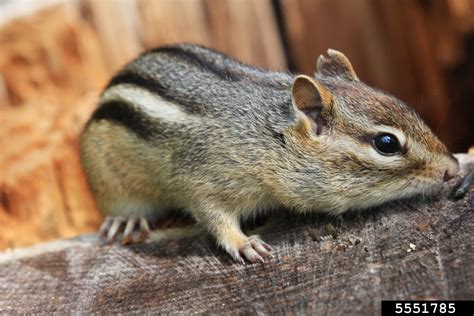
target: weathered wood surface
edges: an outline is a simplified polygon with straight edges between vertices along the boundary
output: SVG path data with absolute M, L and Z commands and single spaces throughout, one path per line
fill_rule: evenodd
M 77 239 L 55 242 L 31 248 L 0 254 L 0 313 L 23 312 L 108 312 L 213 313 L 271 313 L 292 312 L 322 315 L 379 314 L 381 299 L 473 299 L 474 293 L 474 189 L 459 202 L 446 199 L 450 187 L 446 187 L 436 200 L 426 201 L 417 200 L 392 203 L 374 210 L 350 214 L 340 218 L 291 216 L 274 216 L 263 225 L 253 230 L 274 246 L 275 256 L 264 263 L 242 265 L 234 263 L 226 254 L 217 249 L 208 237 L 197 235 L 187 229 L 170 229 L 156 234 L 153 241 L 140 245 L 125 247 L 118 245 L 98 245 L 95 235 L 85 235 Z

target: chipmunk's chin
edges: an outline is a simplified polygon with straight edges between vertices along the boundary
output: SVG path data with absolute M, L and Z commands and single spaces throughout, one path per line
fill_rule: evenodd
M 328 212 L 337 215 L 349 211 L 355 211 L 359 210 L 370 209 L 392 202 L 399 200 L 415 199 L 419 198 L 423 199 L 428 197 L 432 197 L 439 193 L 443 187 L 442 182 L 418 182 L 397 190 L 380 192 L 377 194 L 362 196 L 356 201 L 350 201 L 353 203 L 346 203 L 345 206 L 338 209 L 334 209 Z
M 387 203 L 393 202 L 399 200 L 416 199 L 420 198 L 421 199 L 434 196 L 440 192 L 443 187 L 443 182 L 431 181 L 413 181 L 400 188 L 395 187 L 387 188 L 379 191 L 361 195 L 356 197 L 352 195 L 348 196 L 339 196 L 333 201 L 319 204 L 307 205 L 303 207 L 293 208 L 301 213 L 313 213 L 321 212 L 332 215 L 337 215 L 351 211 L 357 211 L 367 209 L 372 209 Z
M 418 199 L 423 199 L 434 196 L 440 193 L 443 187 L 442 182 L 433 182 L 435 181 L 428 182 L 422 181 L 424 182 L 417 182 L 412 184 L 408 187 L 401 190 L 397 192 L 394 192 L 392 198 L 388 199 L 380 204 L 386 204 L 384 203 L 400 200 Z
M 442 190 L 443 186 L 443 182 L 441 181 L 422 181 L 424 182 L 419 182 L 413 185 L 412 192 L 411 196 L 423 195 L 424 196 L 430 196 L 434 195 L 438 193 Z

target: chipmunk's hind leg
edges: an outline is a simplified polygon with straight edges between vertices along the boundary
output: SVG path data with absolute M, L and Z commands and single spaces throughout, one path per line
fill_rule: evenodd
M 100 237 L 108 243 L 113 243 L 120 235 L 122 244 L 138 243 L 146 240 L 150 233 L 150 229 L 148 221 L 145 217 L 137 217 L 133 216 L 127 217 L 119 216 L 117 217 L 106 217 L 103 223 L 100 228 L 99 233 Z

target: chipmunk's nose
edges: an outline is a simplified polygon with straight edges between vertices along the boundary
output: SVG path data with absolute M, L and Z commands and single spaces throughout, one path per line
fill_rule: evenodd
M 456 158 L 452 157 L 454 158 L 451 158 L 448 164 L 448 168 L 445 171 L 444 176 L 444 180 L 445 182 L 448 181 L 457 175 L 459 171 L 459 164 Z

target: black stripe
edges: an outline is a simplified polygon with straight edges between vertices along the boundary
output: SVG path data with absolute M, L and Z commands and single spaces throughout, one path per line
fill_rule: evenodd
M 180 98 L 178 95 L 171 93 L 169 89 L 165 88 L 160 82 L 155 79 L 149 78 L 143 75 L 137 73 L 130 70 L 124 70 L 115 76 L 109 83 L 104 91 L 105 91 L 113 86 L 123 84 L 130 84 L 146 90 L 154 94 L 158 95 L 167 101 L 177 104 L 182 104 L 182 109 L 192 114 L 200 114 L 202 109 L 202 108 L 199 104 L 195 104 L 189 100 L 185 100 L 184 98 Z
M 241 80 L 236 74 L 231 72 L 227 69 L 221 67 L 217 67 L 214 63 L 204 58 L 200 55 L 194 52 L 189 51 L 177 46 L 165 46 L 150 51 L 150 53 L 164 53 L 168 55 L 175 56 L 184 60 L 189 63 L 194 65 L 211 73 L 223 80 L 236 81 Z M 226 59 L 229 59 L 229 57 L 217 52 L 213 52 L 219 55 Z
M 171 56 L 175 56 L 211 73 L 223 80 L 235 82 L 245 80 L 249 80 L 257 84 L 271 88 L 282 89 L 286 89 L 286 86 L 270 78 L 260 77 L 239 68 L 240 67 L 246 68 L 250 71 L 261 72 L 259 73 L 270 75 L 272 72 L 247 64 L 245 64 L 223 53 L 203 46 L 193 45 L 196 48 L 200 48 L 206 52 L 194 52 L 179 46 L 166 46 L 157 48 L 145 53 L 164 53 Z M 214 62 L 208 59 L 216 60 L 216 57 L 209 54 L 213 54 L 222 58 L 222 65 L 227 65 L 227 67 L 219 66 Z M 211 58 L 205 58 L 206 54 Z
M 287 89 L 291 82 L 280 82 L 273 78 L 273 71 L 254 66 L 240 61 L 219 51 L 201 45 L 187 44 L 183 47 L 179 46 L 166 46 L 149 51 L 152 52 L 163 52 L 178 55 L 188 59 L 189 62 L 193 62 L 197 65 L 213 73 L 222 79 L 226 79 L 232 81 L 237 81 L 248 80 L 256 84 L 280 90 L 283 89 Z M 215 61 L 219 59 L 215 57 L 218 56 L 221 58 L 221 67 Z M 195 49 L 198 48 L 203 51 L 191 51 Z M 292 77 L 289 73 L 288 77 Z
M 154 124 L 144 113 L 141 113 L 139 109 L 133 107 L 132 105 L 122 101 L 111 100 L 101 104 L 93 114 L 88 124 L 93 121 L 107 120 L 122 125 L 134 133 L 141 138 L 148 140 L 152 139 L 156 134 L 153 128 Z
M 174 97 L 168 93 L 168 91 L 161 83 L 154 79 L 145 77 L 145 76 L 129 70 L 124 70 L 116 75 L 109 83 L 106 88 L 107 90 L 113 86 L 121 84 L 131 84 L 143 88 L 164 98 L 170 101 L 176 101 Z

